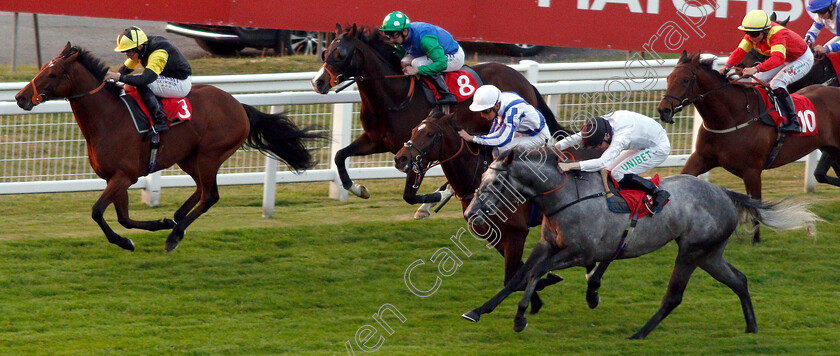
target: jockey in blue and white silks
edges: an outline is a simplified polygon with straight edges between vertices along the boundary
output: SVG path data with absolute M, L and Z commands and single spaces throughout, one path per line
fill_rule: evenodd
M 493 120 L 490 132 L 486 135 L 471 136 L 463 130 L 459 131 L 460 135 L 468 141 L 483 145 L 496 147 L 496 155 L 500 155 L 514 147 L 519 146 L 533 147 L 548 144 L 553 144 L 554 141 L 547 126 L 544 116 L 515 92 L 502 92 L 496 87 L 492 85 L 483 85 L 477 90 L 470 107 L 471 111 L 480 112 L 482 117 L 488 120 Z
M 840 34 L 838 34 L 838 28 L 840 28 L 840 12 L 837 11 L 838 0 L 811 0 L 806 8 L 808 11 L 813 13 L 814 23 L 804 37 L 805 41 L 813 44 L 822 30 L 826 29 L 835 36 L 823 45 L 814 45 L 814 55 L 829 53 L 834 53 L 840 51 Z

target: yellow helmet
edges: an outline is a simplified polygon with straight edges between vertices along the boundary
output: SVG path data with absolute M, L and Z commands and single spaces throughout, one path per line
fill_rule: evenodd
M 141 45 L 145 44 L 148 40 L 146 34 L 139 28 L 134 26 L 124 30 L 117 38 L 117 47 L 113 50 L 116 52 L 124 52 L 129 50 L 134 49 Z
M 761 31 L 767 29 L 771 27 L 771 22 L 769 16 L 762 10 L 752 10 L 745 16 L 742 22 L 742 25 L 738 27 L 739 30 L 746 31 Z

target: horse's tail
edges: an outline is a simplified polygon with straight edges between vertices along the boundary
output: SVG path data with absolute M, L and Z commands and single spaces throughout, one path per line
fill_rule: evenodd
M 724 189 L 732 201 L 734 202 L 743 221 L 749 221 L 756 219 L 763 224 L 774 230 L 790 230 L 804 228 L 813 236 L 816 232 L 816 223 L 824 220 L 820 217 L 808 210 L 808 204 L 803 202 L 796 202 L 789 199 L 784 199 L 780 201 L 770 202 L 763 202 L 743 194 Z
M 560 139 L 570 135 L 575 132 L 562 126 L 558 123 L 554 114 L 550 109 L 537 89 L 537 88 L 531 85 L 536 97 L 537 103 L 537 110 L 544 116 L 547 125 L 552 136 L 556 139 Z
M 313 158 L 309 150 L 305 147 L 305 143 L 312 140 L 325 139 L 327 134 L 318 132 L 310 128 L 299 129 L 285 114 L 267 114 L 247 104 L 242 104 L 248 116 L 250 123 L 250 132 L 245 144 L 249 147 L 257 149 L 265 154 L 284 162 L 296 170 L 301 171 L 311 168 L 317 164 L 317 160 Z

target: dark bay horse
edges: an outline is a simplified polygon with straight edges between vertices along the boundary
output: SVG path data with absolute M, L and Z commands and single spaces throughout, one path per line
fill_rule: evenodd
M 86 50 L 72 46 L 68 43 L 59 55 L 43 66 L 40 71 L 16 96 L 18 106 L 28 111 L 44 100 L 63 98 L 68 99 L 79 127 L 86 141 L 91 166 L 97 175 L 107 181 L 107 186 L 93 208 L 92 217 L 104 232 L 109 242 L 128 250 L 134 250 L 134 244 L 130 239 L 120 236 L 111 229 L 103 217 L 104 210 L 113 203 L 117 213 L 119 223 L 126 228 L 137 228 L 152 231 L 172 229 L 166 241 L 166 251 L 172 251 L 184 237 L 185 228 L 220 199 L 215 177 L 221 164 L 237 150 L 243 143 L 284 161 L 295 170 L 309 169 L 316 163 L 304 145 L 305 140 L 323 138 L 320 134 L 297 128 L 286 116 L 265 114 L 251 106 L 240 103 L 229 94 L 213 86 L 194 85 L 188 96 L 194 112 L 191 120 L 176 126 L 160 136 L 160 148 L 155 167 L 157 171 L 177 164 L 196 182 L 196 190 L 174 214 L 174 219 L 137 221 L 130 219 L 127 189 L 141 176 L 149 174 L 150 142 L 137 133 L 129 113 L 119 97 L 119 87 L 112 83 L 102 83 L 108 67 Z
M 464 318 L 477 323 L 482 314 L 491 313 L 508 295 L 523 288 L 525 292 L 519 303 L 513 329 L 518 332 L 527 326 L 524 312 L 541 276 L 549 271 L 613 260 L 630 215 L 611 213 L 602 195 L 605 190 L 599 173 L 574 171 L 563 174 L 557 167 L 558 155 L 552 150 L 532 150 L 528 152 L 515 148 L 498 158 L 485 173 L 479 189 L 465 213 L 467 217 L 490 215 L 509 202 L 531 201 L 546 213 L 542 226 L 541 238 L 523 266 L 502 290 L 482 306 L 464 314 Z M 678 246 L 678 253 L 666 293 L 657 312 L 631 339 L 644 339 L 663 319 L 681 303 L 683 293 L 694 270 L 699 267 L 727 286 L 739 297 L 746 322 L 746 333 L 758 332 L 746 276 L 726 261 L 724 251 L 729 237 L 736 229 L 741 216 L 745 214 L 757 217 L 759 221 L 774 229 L 789 229 L 813 227 L 819 218 L 808 210 L 804 204 L 790 203 L 765 203 L 687 175 L 678 175 L 661 180 L 661 187 L 671 193 L 671 201 L 659 214 L 640 219 L 620 259 L 634 258 L 656 251 L 673 240 Z
M 693 103 L 702 116 L 703 124 L 697 135 L 696 151 L 691 154 L 681 173 L 697 176 L 719 166 L 743 179 L 747 194 L 756 199 L 761 199 L 761 173 L 764 169 L 775 168 L 794 161 L 819 148 L 824 154 L 814 173 L 818 181 L 840 186 L 840 179 L 827 176 L 828 168 L 837 164 L 840 157 L 840 88 L 817 85 L 807 87 L 797 92 L 813 101 L 816 109 L 818 136 L 787 137 L 777 156 L 767 165 L 768 158 L 777 140 L 776 128 L 755 122 L 764 105 L 756 89 L 750 86 L 731 85 L 729 80 L 711 68 L 711 62 L 701 61 L 697 55 L 689 55 L 683 52 L 673 72 L 668 76 L 666 93 L 658 107 L 662 122 L 673 123 L 673 114 L 683 107 Z M 759 232 L 757 228 L 752 239 L 756 242 L 760 241 Z M 709 130 L 723 131 L 727 132 L 713 132 Z
M 335 160 L 343 187 L 361 198 L 369 198 L 369 193 L 363 185 L 353 182 L 347 173 L 345 162 L 348 157 L 387 152 L 396 153 L 410 137 L 411 130 L 427 117 L 434 105 L 427 102 L 420 86 L 424 84 L 416 77 L 403 75 L 398 56 L 394 52 L 394 46 L 383 41 L 377 31 L 366 28 L 357 29 L 355 24 L 345 30 L 337 25 L 336 37 L 322 53 L 324 64 L 311 82 L 315 91 L 324 94 L 344 80 L 354 80 L 357 84 L 361 99 L 360 119 L 364 133 L 353 141 L 350 145 L 338 151 Z M 503 91 L 514 91 L 534 106 L 544 115 L 552 133 L 560 131 L 561 127 L 539 93 L 522 74 L 505 65 L 496 63 L 484 63 L 472 67 L 479 75 L 485 84 L 493 84 Z M 468 110 L 471 99 L 454 106 L 452 112 L 457 114 L 458 121 L 465 130 L 474 133 L 487 133 L 491 123 L 482 119 L 479 114 Z M 427 203 L 439 200 L 440 194 L 434 194 L 420 198 L 408 196 L 406 200 L 410 203 Z M 478 88 L 464 87 L 464 93 L 469 94 Z
M 436 110 L 412 130 L 410 140 L 396 153 L 395 160 L 396 168 L 403 172 L 421 175 L 435 162 L 439 162 L 456 197 L 460 199 L 463 211 L 470 204 L 481 181 L 481 176 L 493 159 L 492 148 L 467 142 L 456 133 L 460 128 L 453 114 L 445 114 Z M 529 222 L 531 210 L 531 203 L 515 207 L 512 214 L 500 214 L 488 217 L 489 221 L 481 226 L 472 226 L 473 230 L 480 230 L 477 234 L 491 241 L 492 246 L 505 258 L 505 284 L 522 265 L 524 245 L 529 232 Z M 542 282 L 539 289 L 560 281 L 561 277 L 550 275 Z M 543 304 L 535 292 L 532 298 L 532 313 L 536 313 Z M 406 189 L 413 189 L 407 184 Z M 412 191 L 416 194 L 417 186 Z

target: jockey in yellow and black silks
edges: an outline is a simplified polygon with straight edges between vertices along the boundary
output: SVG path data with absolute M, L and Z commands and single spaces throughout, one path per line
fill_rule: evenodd
M 126 29 L 118 36 L 115 51 L 124 53 L 127 58 L 119 73 L 111 72 L 106 73 L 105 79 L 113 79 L 136 87 L 154 122 L 153 131 L 159 133 L 169 129 L 156 96 L 164 98 L 181 98 L 186 96 L 192 87 L 191 80 L 191 68 L 188 62 L 178 49 L 165 38 L 160 36 L 147 36 L 139 27 L 131 27 Z M 139 66 L 143 66 L 144 70 L 138 75 L 129 75 Z

